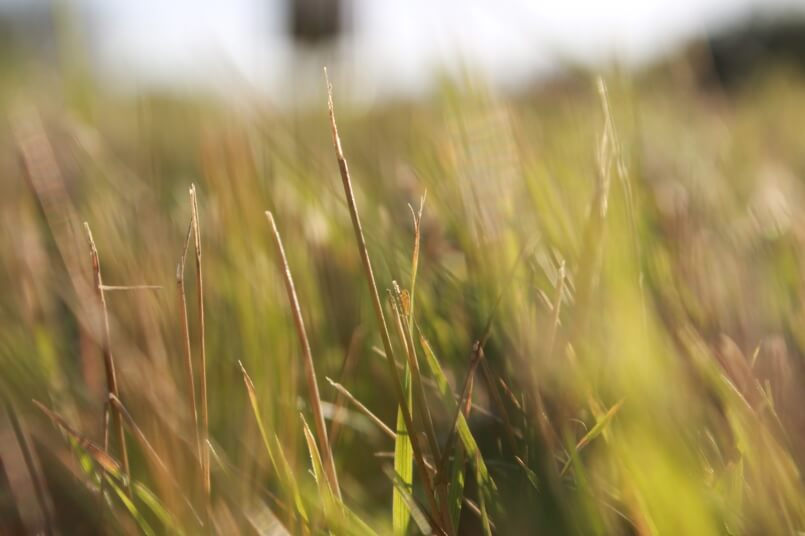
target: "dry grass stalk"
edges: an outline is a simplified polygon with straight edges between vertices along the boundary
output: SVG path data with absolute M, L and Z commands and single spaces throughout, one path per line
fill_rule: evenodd
M 184 351 L 184 366 L 189 404 L 192 413 L 194 437 L 199 464 L 203 475 L 204 465 L 198 422 L 198 412 L 196 399 L 195 386 L 187 309 L 187 303 L 184 276 L 186 259 L 193 227 L 192 221 L 189 225 L 183 250 L 177 268 L 176 277 L 180 309 L 180 318 L 182 330 Z
M 119 398 L 119 392 L 114 361 L 111 349 L 110 334 L 108 314 L 102 279 L 101 270 L 98 252 L 88 223 L 84 222 L 85 229 L 90 249 L 94 282 L 98 304 L 98 311 L 94 311 L 94 318 L 99 311 L 101 316 L 100 321 L 101 350 L 103 355 L 107 387 L 107 396 L 112 395 Z M 109 416 L 115 423 L 115 428 L 119 444 L 121 460 L 124 474 L 129 478 L 130 470 L 124 430 L 121 416 L 117 410 L 110 412 Z M 105 416 L 104 421 L 104 451 L 109 451 L 109 427 L 110 419 Z
M 198 307 L 198 317 L 200 337 L 200 422 L 200 438 L 202 443 L 201 456 L 201 463 L 204 493 L 209 496 L 211 488 L 210 472 L 209 437 L 208 400 L 206 373 L 206 354 L 203 281 L 201 240 L 196 188 L 193 183 L 190 189 L 192 216 L 192 225 L 194 237 L 196 270 L 196 276 Z
M 273 215 L 270 211 L 265 211 L 270 225 L 277 253 L 278 264 L 283 277 L 286 290 L 293 315 L 295 326 L 303 354 L 303 358 L 310 402 L 314 417 L 314 422 L 321 452 L 323 456 L 323 463 L 331 488 L 336 496 L 340 501 L 341 495 L 335 465 L 324 419 L 310 344 L 307 335 L 298 298 L 280 235 L 275 222 Z
M 335 118 L 332 90 L 325 68 L 324 72 L 328 95 L 328 106 L 331 129 L 336 156 L 354 231 L 371 296 L 373 305 L 395 390 L 405 425 L 412 439 L 411 443 L 413 452 L 421 475 L 432 512 L 436 515 L 440 510 L 437 503 L 431 479 L 415 434 L 411 414 L 406 403 L 406 397 L 402 388 L 402 383 L 396 368 L 393 350 L 380 296 L 377 287 L 355 199 L 347 162 L 344 156 Z
M 175 489 L 188 507 L 197 522 L 203 525 L 203 521 L 199 516 L 186 496 L 183 488 L 173 475 L 163 460 L 149 441 L 142 430 L 122 403 L 118 397 L 110 394 L 109 399 L 110 405 L 114 407 L 119 413 L 133 435 L 137 440 L 150 459 L 152 464 L 158 467 L 166 481 Z
M 100 467 L 108 473 L 115 476 L 121 475 L 121 467 L 119 462 L 109 454 L 107 450 L 78 433 L 75 429 L 70 426 L 65 419 L 48 408 L 43 404 L 36 400 L 31 400 L 56 426 L 62 430 L 93 458 Z M 125 479 L 128 480 L 127 475 L 123 475 Z
M 163 287 L 159 285 L 103 285 L 102 288 L 105 291 L 120 291 L 143 290 L 159 290 Z
M 375 423 L 384 434 L 393 440 L 396 440 L 396 433 L 390 428 L 378 417 L 349 392 L 345 387 L 329 378 L 326 378 L 329 383 L 345 398 L 351 402 L 351 403 L 374 423 Z

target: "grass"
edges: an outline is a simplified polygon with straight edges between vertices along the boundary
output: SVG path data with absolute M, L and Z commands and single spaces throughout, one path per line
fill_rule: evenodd
M 84 85 L 81 106 L 50 101 L 43 83 L 31 77 L 28 106 L 2 97 L 12 128 L 2 135 L 6 180 L 0 182 L 0 290 L 0 385 L 11 432 L 1 438 L 0 525 L 5 532 L 83 533 L 502 534 L 779 534 L 805 531 L 803 400 L 803 227 L 805 144 L 800 135 L 805 81 L 795 73 L 772 72 L 735 94 L 702 89 L 685 78 L 657 74 L 610 77 L 609 85 L 581 76 L 561 87 L 517 96 L 499 97 L 476 81 L 444 86 L 430 99 L 361 111 L 327 84 L 320 108 L 290 114 L 256 106 L 248 116 L 203 99 L 159 97 L 115 98 Z M 90 262 L 80 226 L 92 225 Z M 102 418 L 108 406 L 112 442 Z M 6 459 L 23 460 L 16 474 Z

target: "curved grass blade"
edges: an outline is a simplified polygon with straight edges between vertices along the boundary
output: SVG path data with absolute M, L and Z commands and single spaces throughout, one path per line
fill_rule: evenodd
M 462 412 L 458 411 L 458 407 L 446 377 L 427 339 L 420 332 L 420 343 L 423 349 L 428 365 L 435 380 L 443 401 L 448 411 L 457 415 L 456 431 L 464 446 L 467 456 L 479 466 L 479 486 L 486 490 L 487 494 L 491 497 L 496 491 L 496 486 L 490 475 L 476 442 L 471 432 L 468 424 Z
M 568 460 L 563 467 L 559 476 L 563 476 L 569 468 L 576 454 L 582 450 L 585 446 L 602 433 L 603 433 L 607 426 L 612 420 L 623 404 L 624 400 L 622 399 L 610 408 L 596 423 L 577 443 L 573 452 Z
M 298 514 L 306 525 L 308 521 L 307 512 L 296 480 L 285 457 L 276 434 L 271 441 L 263 423 L 254 385 L 243 364 L 239 361 L 240 366 L 249 399 L 261 436 L 272 466 L 285 492 L 293 501 Z
M 140 512 L 133 500 L 118 486 L 114 479 L 107 475 L 105 475 L 105 479 L 108 485 L 113 489 L 120 500 L 131 515 L 145 536 L 156 536 L 154 530 Z

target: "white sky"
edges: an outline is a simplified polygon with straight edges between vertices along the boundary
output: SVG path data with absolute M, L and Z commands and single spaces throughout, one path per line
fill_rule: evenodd
M 587 62 L 616 58 L 632 62 L 651 58 L 706 30 L 755 11 L 786 7 L 805 8 L 805 0 L 404 0 L 352 0 L 356 26 L 353 40 L 340 65 L 369 90 L 382 92 L 392 88 L 413 91 L 425 89 L 439 66 L 454 70 L 468 64 L 504 86 L 532 77 L 556 65 L 561 57 Z M 282 35 L 284 0 L 72 0 L 74 4 L 93 6 L 96 36 L 93 52 L 107 74 L 125 84 L 178 83 L 216 84 L 246 80 L 271 94 L 289 90 L 290 65 L 295 68 L 293 77 L 308 67 L 318 73 L 321 62 L 335 63 L 334 59 L 292 57 Z M 0 0 L 1 4 L 20 0 Z

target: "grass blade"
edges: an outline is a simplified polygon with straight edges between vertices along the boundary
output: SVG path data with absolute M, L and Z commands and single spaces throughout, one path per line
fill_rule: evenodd
M 623 404 L 624 400 L 621 400 L 613 405 L 602 417 L 598 419 L 595 425 L 578 441 L 572 454 L 561 470 L 560 475 L 564 475 L 570 466 L 575 455 L 594 439 L 604 432 L 608 424 L 609 424 L 620 409 Z
M 370 292 L 372 301 L 389 367 L 402 416 L 407 430 L 414 430 L 413 421 L 396 367 L 392 345 L 380 297 L 375 280 L 371 263 L 355 199 L 347 163 L 343 152 L 335 118 L 332 91 L 325 68 L 324 72 L 328 95 L 328 107 L 333 141 L 340 173 L 358 247 Z M 417 462 L 431 509 L 435 515 L 439 510 L 430 476 L 423 457 L 416 440 L 411 442 L 413 454 Z
M 137 524 L 141 531 L 147 536 L 154 536 L 156 533 L 139 510 L 129 495 L 120 488 L 115 481 L 108 475 L 104 475 L 104 478 L 107 484 L 111 487 Z
M 411 494 L 410 488 L 399 474 L 391 471 L 386 471 L 393 484 L 395 492 L 400 496 L 402 502 L 422 534 L 433 534 L 434 530 L 426 515 L 422 511 L 414 498 Z
M 187 254 L 193 229 L 193 223 L 191 219 L 187 232 L 183 250 L 177 266 L 176 279 L 179 298 L 180 321 L 182 330 L 184 351 L 184 367 L 188 400 L 193 420 L 193 430 L 196 449 L 202 476 L 204 469 L 203 465 L 204 461 L 200 437 L 198 411 L 196 399 L 195 380 L 190 339 L 186 294 L 184 277 Z
M 60 416 L 36 400 L 31 401 L 59 428 L 73 441 L 79 446 L 105 471 L 124 481 L 128 478 L 127 474 L 122 472 L 120 463 L 114 458 L 103 448 L 80 434 L 74 429 Z
M 349 401 L 375 424 L 377 425 L 382 432 L 393 440 L 396 440 L 396 435 L 394 431 L 390 429 L 387 425 L 356 398 L 342 385 L 334 381 L 327 376 L 326 379 L 337 391 Z
M 327 477 L 323 466 L 322 459 L 313 434 L 304 418 L 304 416 L 300 414 L 303 424 L 303 429 L 311 461 L 314 478 L 317 484 L 323 511 L 328 524 L 332 524 L 335 519 L 339 516 L 339 507 L 340 503 L 335 494 L 331 483 Z
M 201 239 L 196 187 L 193 183 L 190 189 L 191 207 L 196 269 L 196 281 L 198 297 L 198 318 L 200 337 L 200 409 L 201 425 L 200 438 L 202 443 L 201 462 L 203 481 L 203 488 L 206 496 L 209 497 L 211 489 L 210 470 L 208 401 L 206 371 L 206 357 L 204 301 Z
M 283 275 L 286 290 L 293 315 L 296 330 L 302 350 L 309 395 L 309 399 L 313 413 L 316 432 L 323 457 L 326 474 L 333 492 L 340 500 L 341 494 L 331 447 L 329 442 L 323 414 L 311 347 L 307 335 L 298 298 L 280 234 L 273 215 L 269 210 L 265 212 L 270 225 L 277 253 L 279 268 Z
M 165 463 L 151 444 L 140 427 L 136 423 L 131 415 L 119 399 L 113 395 L 110 395 L 110 401 L 123 418 L 133 436 L 137 439 L 141 447 L 147 454 L 152 464 L 160 470 L 166 479 L 183 500 L 190 512 L 198 523 L 202 526 L 205 524 L 194 508 L 191 502 L 184 492 L 182 485 L 178 482 Z
M 396 433 L 394 453 L 394 470 L 399 481 L 393 488 L 392 509 L 392 525 L 395 536 L 404 536 L 407 532 L 410 519 L 409 514 L 410 510 L 405 499 L 405 494 L 412 492 L 413 478 L 413 451 L 410 437 L 405 422 L 402 409 L 398 406 L 396 421 Z M 410 368 L 406 365 L 404 375 L 404 388 L 406 395 L 406 403 L 409 409 L 412 402 L 411 392 Z
M 250 403 L 263 441 L 272 466 L 287 496 L 293 500 L 297 513 L 306 525 L 308 521 L 307 512 L 299 490 L 298 484 L 285 457 L 276 434 L 270 439 L 263 423 L 254 385 L 243 364 L 239 362 Z
M 111 349 L 109 321 L 98 252 L 88 223 L 84 222 L 85 230 L 89 244 L 97 303 L 97 312 L 102 316 L 97 320 L 100 324 L 101 348 L 103 355 L 106 377 L 107 395 L 113 395 L 119 398 L 119 392 L 113 355 Z M 122 421 L 119 412 L 113 410 L 112 415 L 114 420 L 123 468 L 125 475 L 130 475 L 129 461 Z M 105 416 L 104 423 L 105 450 L 109 450 L 107 425 L 109 421 Z
M 423 349 L 425 357 L 447 410 L 457 414 L 456 423 L 456 432 L 464 446 L 467 455 L 478 467 L 479 478 L 478 485 L 491 497 L 496 491 L 496 486 L 489 473 L 486 465 L 464 415 L 460 410 L 454 398 L 446 376 L 429 342 L 420 333 L 420 343 Z

